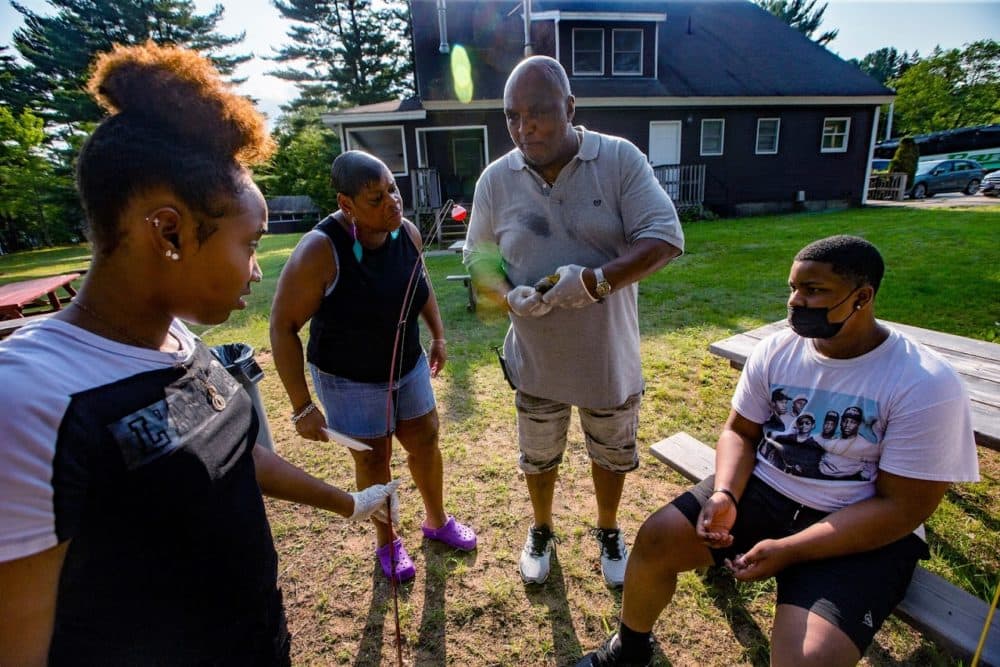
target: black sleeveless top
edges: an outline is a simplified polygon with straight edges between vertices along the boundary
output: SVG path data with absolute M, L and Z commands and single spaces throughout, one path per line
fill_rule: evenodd
M 319 222 L 314 229 L 325 234 L 333 242 L 338 268 L 334 286 L 324 298 L 311 320 L 307 359 L 323 372 L 360 382 L 388 382 L 395 340 L 407 286 L 416 264 L 420 262 L 420 254 L 406 230 L 401 228 L 396 239 L 389 236 L 381 247 L 373 250 L 365 248 L 359 264 L 353 253 L 353 237 L 330 215 Z M 428 283 L 421 267 L 415 280 L 414 293 L 406 316 L 401 344 L 401 359 L 397 360 L 399 377 L 412 370 L 422 354 L 419 338 L 418 316 L 429 296 Z

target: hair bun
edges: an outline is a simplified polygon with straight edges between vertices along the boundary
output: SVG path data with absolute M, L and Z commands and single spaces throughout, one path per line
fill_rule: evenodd
M 100 55 L 95 61 L 87 88 L 101 106 L 110 112 L 141 118 L 146 123 L 161 127 L 187 145 L 230 157 L 242 164 L 253 164 L 267 159 L 274 151 L 274 144 L 267 131 L 265 120 L 249 100 L 235 93 L 206 58 L 192 50 L 170 46 L 159 46 L 151 40 L 142 45 L 132 46 L 116 45 L 111 51 Z

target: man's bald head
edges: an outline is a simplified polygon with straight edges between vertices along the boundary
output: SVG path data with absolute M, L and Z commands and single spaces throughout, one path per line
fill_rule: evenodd
M 533 56 L 523 60 L 513 69 L 506 82 L 504 92 L 505 99 L 507 98 L 511 89 L 520 78 L 527 76 L 534 78 L 540 76 L 546 80 L 565 97 L 571 96 L 571 91 L 569 81 L 565 70 L 558 61 L 548 56 Z

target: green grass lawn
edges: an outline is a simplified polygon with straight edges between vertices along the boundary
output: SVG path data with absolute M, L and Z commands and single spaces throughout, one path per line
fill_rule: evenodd
M 556 528 L 562 539 L 552 581 L 542 589 L 522 586 L 516 572 L 516 560 L 530 516 L 524 485 L 517 472 L 513 401 L 489 347 L 502 342 L 506 320 L 487 321 L 465 310 L 465 289 L 443 277 L 462 271 L 458 255 L 428 257 L 447 332 L 449 363 L 435 384 L 439 405 L 449 508 L 480 531 L 480 548 L 474 556 L 458 557 L 419 544 L 420 503 L 400 455 L 394 459 L 394 473 L 404 479 L 403 534 L 418 565 L 417 582 L 404 589 L 401 610 L 406 657 L 417 664 L 460 665 L 568 664 L 601 641 L 614 626 L 620 598 L 600 586 L 595 547 L 585 530 L 593 523 L 592 491 L 578 428 L 574 425 L 557 493 Z M 880 318 L 994 342 L 1000 329 L 1000 208 L 965 210 L 923 210 L 884 208 L 693 223 L 686 226 L 687 253 L 639 287 L 646 387 L 639 439 L 645 446 L 680 429 L 714 443 L 738 375 L 706 349 L 711 342 L 784 317 L 790 259 L 805 243 L 835 233 L 861 234 L 881 249 L 888 269 L 875 306 Z M 394 657 L 391 598 L 372 566 L 369 529 L 345 524 L 312 509 L 268 502 L 295 643 L 295 664 L 391 664 Z M 658 664 L 767 664 L 767 631 L 774 611 L 772 585 L 738 586 L 693 574 L 682 578 L 675 603 L 656 626 Z M 926 566 L 982 598 L 991 599 L 1000 568 L 1000 456 L 981 448 L 983 482 L 954 488 L 928 525 L 933 556 Z M 298 236 L 265 237 L 260 256 L 265 278 L 254 290 L 247 309 L 202 334 L 209 344 L 244 341 L 256 347 L 266 375 L 260 386 L 279 452 L 316 474 L 348 488 L 354 483 L 349 458 L 341 451 L 300 440 L 287 422 L 289 407 L 269 356 L 267 318 L 276 280 Z M 686 486 L 684 480 L 644 452 L 642 467 L 629 478 L 620 515 L 630 543 L 644 517 Z M 889 620 L 863 662 L 872 665 L 956 664 L 896 619 Z M 0 283 L 79 268 L 90 250 L 79 247 L 0 257 Z

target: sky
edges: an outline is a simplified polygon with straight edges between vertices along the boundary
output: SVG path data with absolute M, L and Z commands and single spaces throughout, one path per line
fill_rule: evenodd
M 879 48 L 891 46 L 900 51 L 917 51 L 926 56 L 938 45 L 944 48 L 959 48 L 968 43 L 987 38 L 1000 39 L 1000 0 L 826 0 L 827 6 L 821 31 L 839 29 L 839 34 L 827 47 L 844 59 L 859 58 Z M 258 107 L 273 121 L 280 113 L 280 105 L 294 98 L 297 92 L 293 85 L 266 73 L 277 68 L 277 63 L 264 59 L 289 40 L 286 34 L 290 23 L 284 20 L 270 0 L 195 0 L 200 13 L 208 12 L 218 1 L 227 8 L 219 29 L 227 35 L 246 30 L 246 38 L 238 53 L 252 52 L 256 57 L 238 69 L 235 75 L 248 78 L 240 90 L 258 100 Z M 9 0 L 0 0 L 0 45 L 8 44 L 13 33 L 21 24 L 21 17 L 10 5 Z M 51 8 L 44 0 L 20 0 L 23 5 L 45 15 Z

